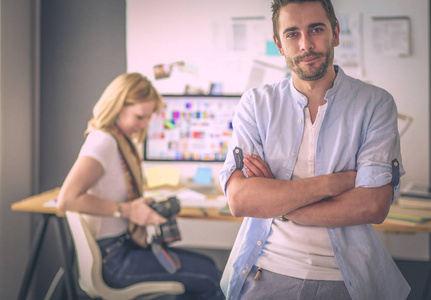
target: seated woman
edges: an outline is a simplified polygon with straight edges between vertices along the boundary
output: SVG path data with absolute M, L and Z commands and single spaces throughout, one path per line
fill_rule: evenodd
M 162 98 L 147 78 L 138 73 L 126 73 L 119 76 L 108 85 L 95 106 L 85 134 L 86 138 L 78 157 L 66 178 L 58 198 L 59 208 L 63 211 L 69 210 L 83 213 L 90 229 L 98 242 L 102 253 L 103 263 L 102 273 L 106 284 L 115 288 L 122 288 L 138 282 L 149 281 L 179 281 L 185 286 L 185 294 L 177 296 L 177 299 L 225 299 L 219 287 L 221 272 L 209 258 L 192 252 L 169 247 L 169 251 L 175 258 L 179 258 L 179 264 L 174 264 L 174 270 L 169 270 L 162 265 L 153 253 L 151 245 L 146 244 L 145 226 L 162 224 L 168 221 L 148 205 L 154 200 L 144 198 L 142 191 L 142 179 L 141 160 L 135 148 L 134 141 L 142 142 L 152 113 L 159 110 L 162 105 Z M 129 231 L 129 225 L 140 230 L 143 235 L 140 244 L 132 237 L 135 232 Z

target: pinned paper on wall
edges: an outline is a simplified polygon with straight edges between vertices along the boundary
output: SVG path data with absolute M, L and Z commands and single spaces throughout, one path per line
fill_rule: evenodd
M 179 184 L 180 178 L 180 170 L 178 167 L 164 166 L 156 166 L 154 167 L 146 168 L 145 171 L 147 185 L 149 188 L 167 185 L 175 186 Z
M 198 167 L 194 177 L 194 182 L 197 183 L 209 185 L 212 183 L 212 169 L 207 167 Z
M 373 17 L 373 44 L 375 52 L 383 56 L 402 57 L 406 57 L 410 55 L 410 18 L 406 16 L 402 16 L 398 17 Z

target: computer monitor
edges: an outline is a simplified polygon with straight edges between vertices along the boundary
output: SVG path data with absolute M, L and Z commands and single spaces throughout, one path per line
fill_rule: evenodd
M 220 95 L 214 96 L 204 95 L 164 95 L 165 108 L 158 114 L 153 114 L 152 118 L 149 125 L 146 138 L 144 144 L 144 160 L 149 161 L 178 161 L 223 162 L 227 154 L 229 141 L 232 134 L 232 120 L 235 108 L 239 101 L 240 96 L 236 95 Z

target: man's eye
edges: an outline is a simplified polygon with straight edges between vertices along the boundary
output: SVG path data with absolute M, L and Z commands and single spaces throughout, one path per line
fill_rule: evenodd
M 324 30 L 321 28 L 314 28 L 312 31 L 312 32 L 317 33 L 321 32 Z
M 286 38 L 292 38 L 296 36 L 298 34 L 294 33 L 290 33 L 286 35 Z

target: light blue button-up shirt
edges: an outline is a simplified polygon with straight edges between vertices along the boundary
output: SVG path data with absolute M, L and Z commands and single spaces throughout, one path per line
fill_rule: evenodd
M 325 95 L 328 105 L 318 138 L 315 164 L 316 176 L 351 170 L 357 170 L 356 187 L 379 187 L 391 183 L 393 173 L 391 161 L 398 159 L 401 176 L 405 173 L 401 163 L 400 145 L 397 124 L 397 109 L 392 96 L 383 89 L 370 85 L 348 76 L 339 68 L 335 66 L 338 72 L 333 86 Z M 244 154 L 255 154 L 264 159 L 276 179 L 291 180 L 304 130 L 304 109 L 307 104 L 307 98 L 295 89 L 292 78 L 288 78 L 279 83 L 249 90 L 242 97 L 235 114 L 233 121 L 234 132 L 229 147 L 229 152 L 220 174 L 220 182 L 226 194 L 226 183 L 236 168 L 232 150 L 237 146 L 242 148 Z M 365 300 L 406 299 L 410 288 L 389 254 L 379 240 L 372 225 L 366 224 L 354 226 L 327 228 L 335 258 L 352 299 Z M 221 285 L 228 300 L 237 299 L 247 275 L 259 256 L 271 229 L 272 219 L 245 218 L 240 229 L 224 272 Z M 399 183 L 394 188 L 394 200 L 399 196 Z

